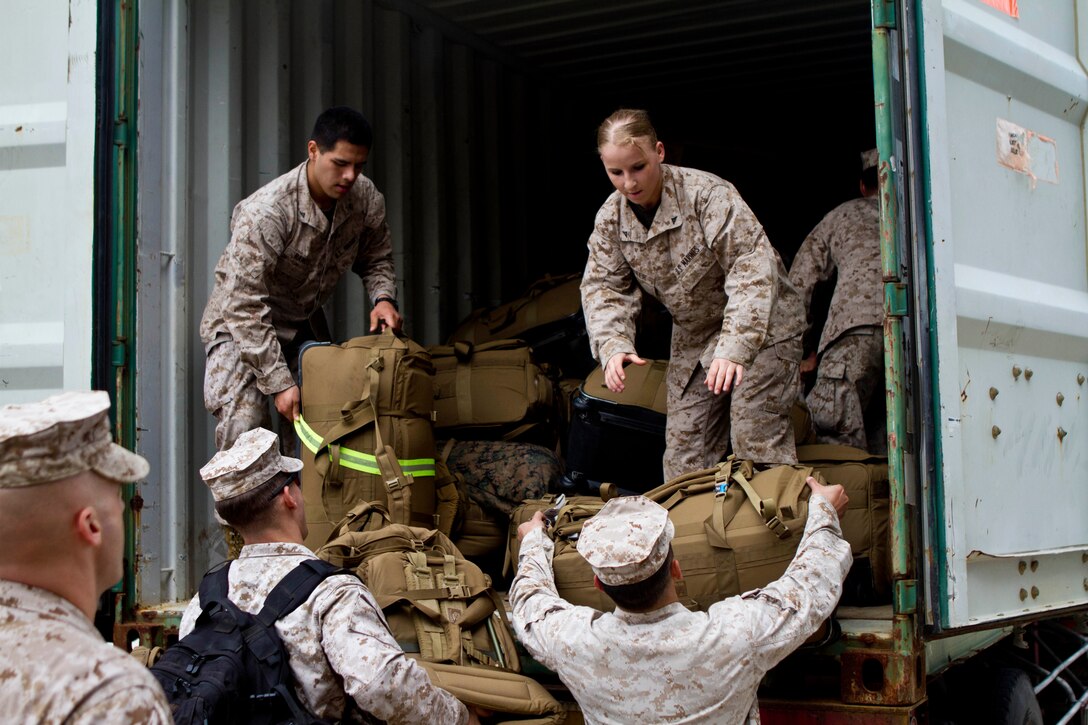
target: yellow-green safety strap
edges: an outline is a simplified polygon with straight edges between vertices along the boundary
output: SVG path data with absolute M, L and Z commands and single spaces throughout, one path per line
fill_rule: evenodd
M 380 475 L 381 473 L 375 456 L 341 446 L 339 460 L 341 466 L 369 474 Z M 435 458 L 418 458 L 416 459 L 397 459 L 403 472 L 418 477 L 435 476 Z M 297 435 L 304 445 L 315 455 L 322 440 L 321 436 L 314 431 L 301 415 L 295 420 L 294 427 Z

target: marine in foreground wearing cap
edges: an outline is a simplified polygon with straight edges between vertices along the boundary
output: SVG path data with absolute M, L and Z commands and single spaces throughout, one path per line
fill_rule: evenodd
M 518 571 L 510 591 L 515 630 L 524 646 L 540 662 L 556 671 L 580 705 L 587 723 L 735 723 L 760 721 L 755 693 L 764 674 L 813 634 L 834 609 L 852 560 L 850 545 L 841 536 L 837 513 L 846 509 L 847 496 L 841 486 L 823 486 L 811 477 L 807 481 L 812 490 L 807 526 L 793 561 L 781 578 L 762 588 L 713 604 L 707 612 L 690 612 L 678 600 L 674 581 L 682 577 L 681 566 L 672 556 L 673 525 L 664 508 L 642 496 L 613 498 L 582 528 L 577 547 L 593 569 L 595 585 L 614 600 L 618 607 L 611 615 L 564 601 L 555 590 L 551 561 L 553 544 L 545 534 L 542 514 L 518 527 L 521 544 Z
M 379 606 L 361 581 L 353 575 L 336 575 L 324 580 L 305 603 L 275 623 L 285 646 L 301 702 L 313 715 L 335 721 L 349 713 L 349 697 L 364 712 L 389 723 L 473 723 L 478 721 L 455 697 L 432 685 L 425 671 L 403 654 L 389 630 Z M 241 609 L 255 614 L 278 582 L 306 558 L 317 558 L 303 543 L 307 533 L 302 494 L 297 474 L 302 468 L 301 460 L 280 456 L 275 433 L 259 428 L 243 433 L 230 449 L 218 452 L 200 473 L 215 499 L 217 513 L 240 532 L 245 544 L 229 572 L 229 598 Z M 192 630 L 201 611 L 198 594 L 184 612 L 179 632 L 182 638 Z
M 173 723 L 164 695 L 152 676 L 127 653 L 104 641 L 92 624 L 99 596 L 122 577 L 124 534 L 120 485 L 147 477 L 148 461 L 112 443 L 108 413 L 110 402 L 106 392 L 69 392 L 35 403 L 0 407 L 0 653 L 0 717 L 4 722 L 67 723 Z
M 879 423 L 871 423 L 868 434 L 866 428 L 866 412 L 877 388 L 883 382 L 883 284 L 879 224 L 880 207 L 877 195 L 877 149 L 872 149 L 862 154 L 859 188 L 861 197 L 842 203 L 826 215 L 804 240 L 792 263 L 789 278 L 802 297 L 808 316 L 815 286 L 837 274 L 832 300 L 817 348 L 801 363 L 802 373 L 817 369 L 817 378 L 806 398 L 819 442 L 849 445 L 879 453 L 886 449 L 886 442 L 878 435 Z

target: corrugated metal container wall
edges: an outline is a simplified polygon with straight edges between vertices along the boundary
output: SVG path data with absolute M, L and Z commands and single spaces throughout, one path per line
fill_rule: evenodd
M 475 306 L 495 302 L 516 291 L 536 265 L 532 244 L 502 244 L 505 239 L 531 240 L 524 200 L 528 175 L 512 173 L 526 164 L 524 149 L 543 133 L 535 119 L 549 118 L 549 135 L 565 126 L 543 83 L 529 80 L 516 61 L 410 3 L 291 0 L 171 0 L 140 4 L 139 235 L 139 348 L 138 371 L 139 449 L 155 465 L 139 519 L 139 602 L 143 604 L 187 598 L 207 565 L 227 553 L 197 469 L 213 454 L 212 419 L 202 405 L 204 353 L 196 333 L 217 260 L 228 240 L 231 209 L 242 198 L 303 160 L 312 120 L 327 106 L 343 104 L 362 109 L 375 126 L 376 140 L 366 172 L 385 194 L 394 241 L 399 290 L 408 334 L 425 344 L 434 343 Z M 349 274 L 329 311 L 337 338 L 365 333 L 368 306 L 361 283 Z

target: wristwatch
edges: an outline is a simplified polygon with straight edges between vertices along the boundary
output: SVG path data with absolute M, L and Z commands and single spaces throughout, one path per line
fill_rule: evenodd
M 373 303 L 375 306 L 383 301 L 391 304 L 395 310 L 399 312 L 399 307 L 397 301 L 392 297 L 387 295 L 383 295 L 375 299 Z

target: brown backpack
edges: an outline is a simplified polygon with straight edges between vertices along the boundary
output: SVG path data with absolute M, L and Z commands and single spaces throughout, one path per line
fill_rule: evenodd
M 448 537 L 438 531 L 388 522 L 389 514 L 383 505 L 365 503 L 356 507 L 331 533 L 329 541 L 316 552 L 318 557 L 344 568 L 353 570 L 368 587 L 385 614 L 394 637 L 408 655 L 427 661 L 501 668 L 516 672 L 521 668 L 512 633 L 506 621 L 501 600 L 491 585 L 491 580 L 473 563 L 465 559 Z
M 387 501 L 394 522 L 436 528 L 444 515 L 449 527 L 456 509 L 455 488 L 447 485 L 442 491 L 443 511 L 437 511 L 435 448 L 433 429 L 433 369 L 428 352 L 415 342 L 389 332 L 356 338 L 339 345 L 317 344 L 304 347 L 300 355 L 301 415 L 294 426 L 302 442 L 302 481 L 309 535 L 306 542 L 312 549 L 325 540 L 331 528 L 357 504 L 370 501 Z M 441 482 L 452 485 L 452 478 Z

